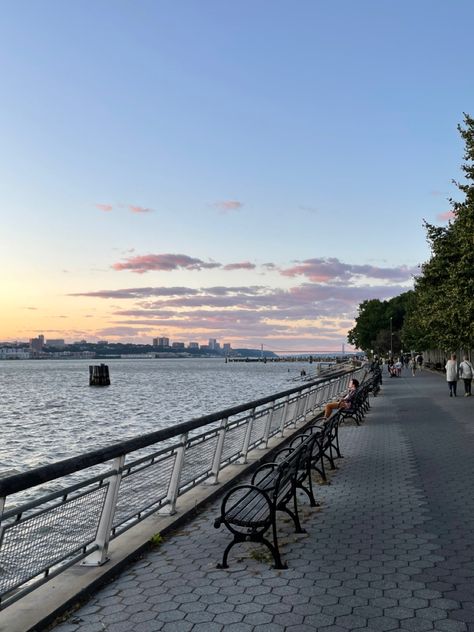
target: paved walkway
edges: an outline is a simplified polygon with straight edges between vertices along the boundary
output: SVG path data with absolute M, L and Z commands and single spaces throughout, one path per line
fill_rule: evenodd
M 253 544 L 233 547 L 229 570 L 215 569 L 230 536 L 225 528 L 213 529 L 213 519 L 218 513 L 218 502 L 124 572 L 66 620 L 54 628 L 54 632 L 223 632 L 298 632 L 363 630 L 384 631 L 399 629 L 411 631 L 474 632 L 474 398 L 450 397 L 444 377 L 424 371 L 413 377 L 407 370 L 401 379 L 386 379 L 362 427 L 346 426 L 341 429 L 341 445 L 344 456 L 329 485 L 316 487 L 321 507 L 313 510 L 303 500 L 305 535 L 294 535 L 288 523 L 281 523 L 282 554 L 290 569 L 282 571 L 270 569 L 265 550 Z

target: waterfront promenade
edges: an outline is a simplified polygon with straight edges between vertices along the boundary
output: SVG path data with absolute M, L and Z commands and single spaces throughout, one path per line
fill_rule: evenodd
M 330 474 L 330 484 L 315 488 L 321 507 L 312 510 L 302 498 L 304 535 L 293 534 L 290 523 L 279 520 L 283 555 L 289 570 L 271 570 L 266 551 L 253 544 L 233 547 L 228 571 L 215 568 L 231 535 L 225 530 L 212 527 L 221 501 L 214 501 L 199 515 L 165 539 L 163 543 L 124 570 L 121 575 L 92 596 L 87 603 L 52 628 L 56 632 L 187 632 L 302 632 L 318 630 L 333 632 L 361 629 L 379 631 L 398 629 L 416 631 L 435 630 L 446 632 L 474 631 L 474 399 L 464 398 L 460 383 L 457 398 L 449 398 L 445 377 L 424 371 L 413 377 L 407 370 L 400 379 L 385 378 L 381 391 L 361 427 L 346 425 L 340 431 L 342 458 L 338 470 Z

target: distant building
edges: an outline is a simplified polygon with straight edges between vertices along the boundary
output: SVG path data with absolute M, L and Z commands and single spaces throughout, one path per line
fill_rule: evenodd
M 170 345 L 170 339 L 166 337 L 161 337 L 157 338 L 153 338 L 153 346 L 155 347 L 159 347 L 163 348 L 171 346 Z
M 99 340 L 98 342 L 97 340 L 97 345 L 102 345 L 104 346 L 109 344 L 107 340 Z
M 33 338 L 29 340 L 29 345 L 32 352 L 38 353 L 42 352 L 44 344 L 44 337 L 45 336 L 41 335 L 36 338 Z
M 173 342 L 172 344 L 172 348 L 175 349 L 185 349 L 185 343 L 183 342 Z
M 226 352 L 226 353 L 231 351 L 231 344 L 229 343 L 224 343 L 223 346 L 223 351 Z
M 65 347 L 65 340 L 63 339 L 48 339 L 46 343 L 48 347 L 49 346 L 52 347 L 61 348 Z
M 29 350 L 24 348 L 10 347 L 0 347 L 0 360 L 7 360 L 28 359 L 32 356 Z
M 188 348 L 191 349 L 199 349 L 199 343 L 197 342 L 191 342 L 188 344 Z
M 208 346 L 210 350 L 218 350 L 220 349 L 220 345 L 217 341 L 216 339 L 209 339 Z

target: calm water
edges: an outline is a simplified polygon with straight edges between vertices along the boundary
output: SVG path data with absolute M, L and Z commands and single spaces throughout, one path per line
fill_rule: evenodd
M 150 432 L 293 387 L 302 367 L 296 363 L 225 363 L 223 359 L 168 359 L 128 360 L 107 360 L 111 377 L 111 387 L 88 387 L 88 368 L 91 360 L 19 361 L 0 361 L 0 411 L 2 426 L 0 449 L 0 471 L 13 473 L 59 460 L 127 438 Z

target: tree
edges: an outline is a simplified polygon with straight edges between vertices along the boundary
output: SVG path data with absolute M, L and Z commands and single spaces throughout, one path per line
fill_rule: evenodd
M 465 127 L 459 125 L 458 129 L 465 142 L 465 164 L 461 165 L 466 179 L 465 183 L 454 182 L 465 196 L 465 200 L 460 202 L 450 199 L 454 217 L 447 227 L 440 227 L 424 222 L 432 256 L 422 267 L 422 274 L 415 282 L 414 300 L 410 304 L 409 312 L 404 326 L 403 337 L 414 341 L 417 348 L 437 348 L 447 350 L 460 348 L 469 349 L 474 346 L 474 191 L 474 119 L 465 114 Z
M 376 348 L 376 341 L 377 335 L 384 321 L 384 307 L 382 302 L 377 299 L 363 301 L 359 306 L 355 327 L 348 332 L 348 342 L 357 348 L 366 351 Z
M 400 332 L 403 326 L 408 303 L 411 299 L 412 291 L 394 297 L 388 301 L 381 301 L 377 299 L 367 300 L 360 304 L 355 327 L 348 332 L 348 341 L 356 347 L 367 352 L 371 350 L 378 354 L 388 353 L 392 348 L 394 353 L 399 353 L 402 347 Z

